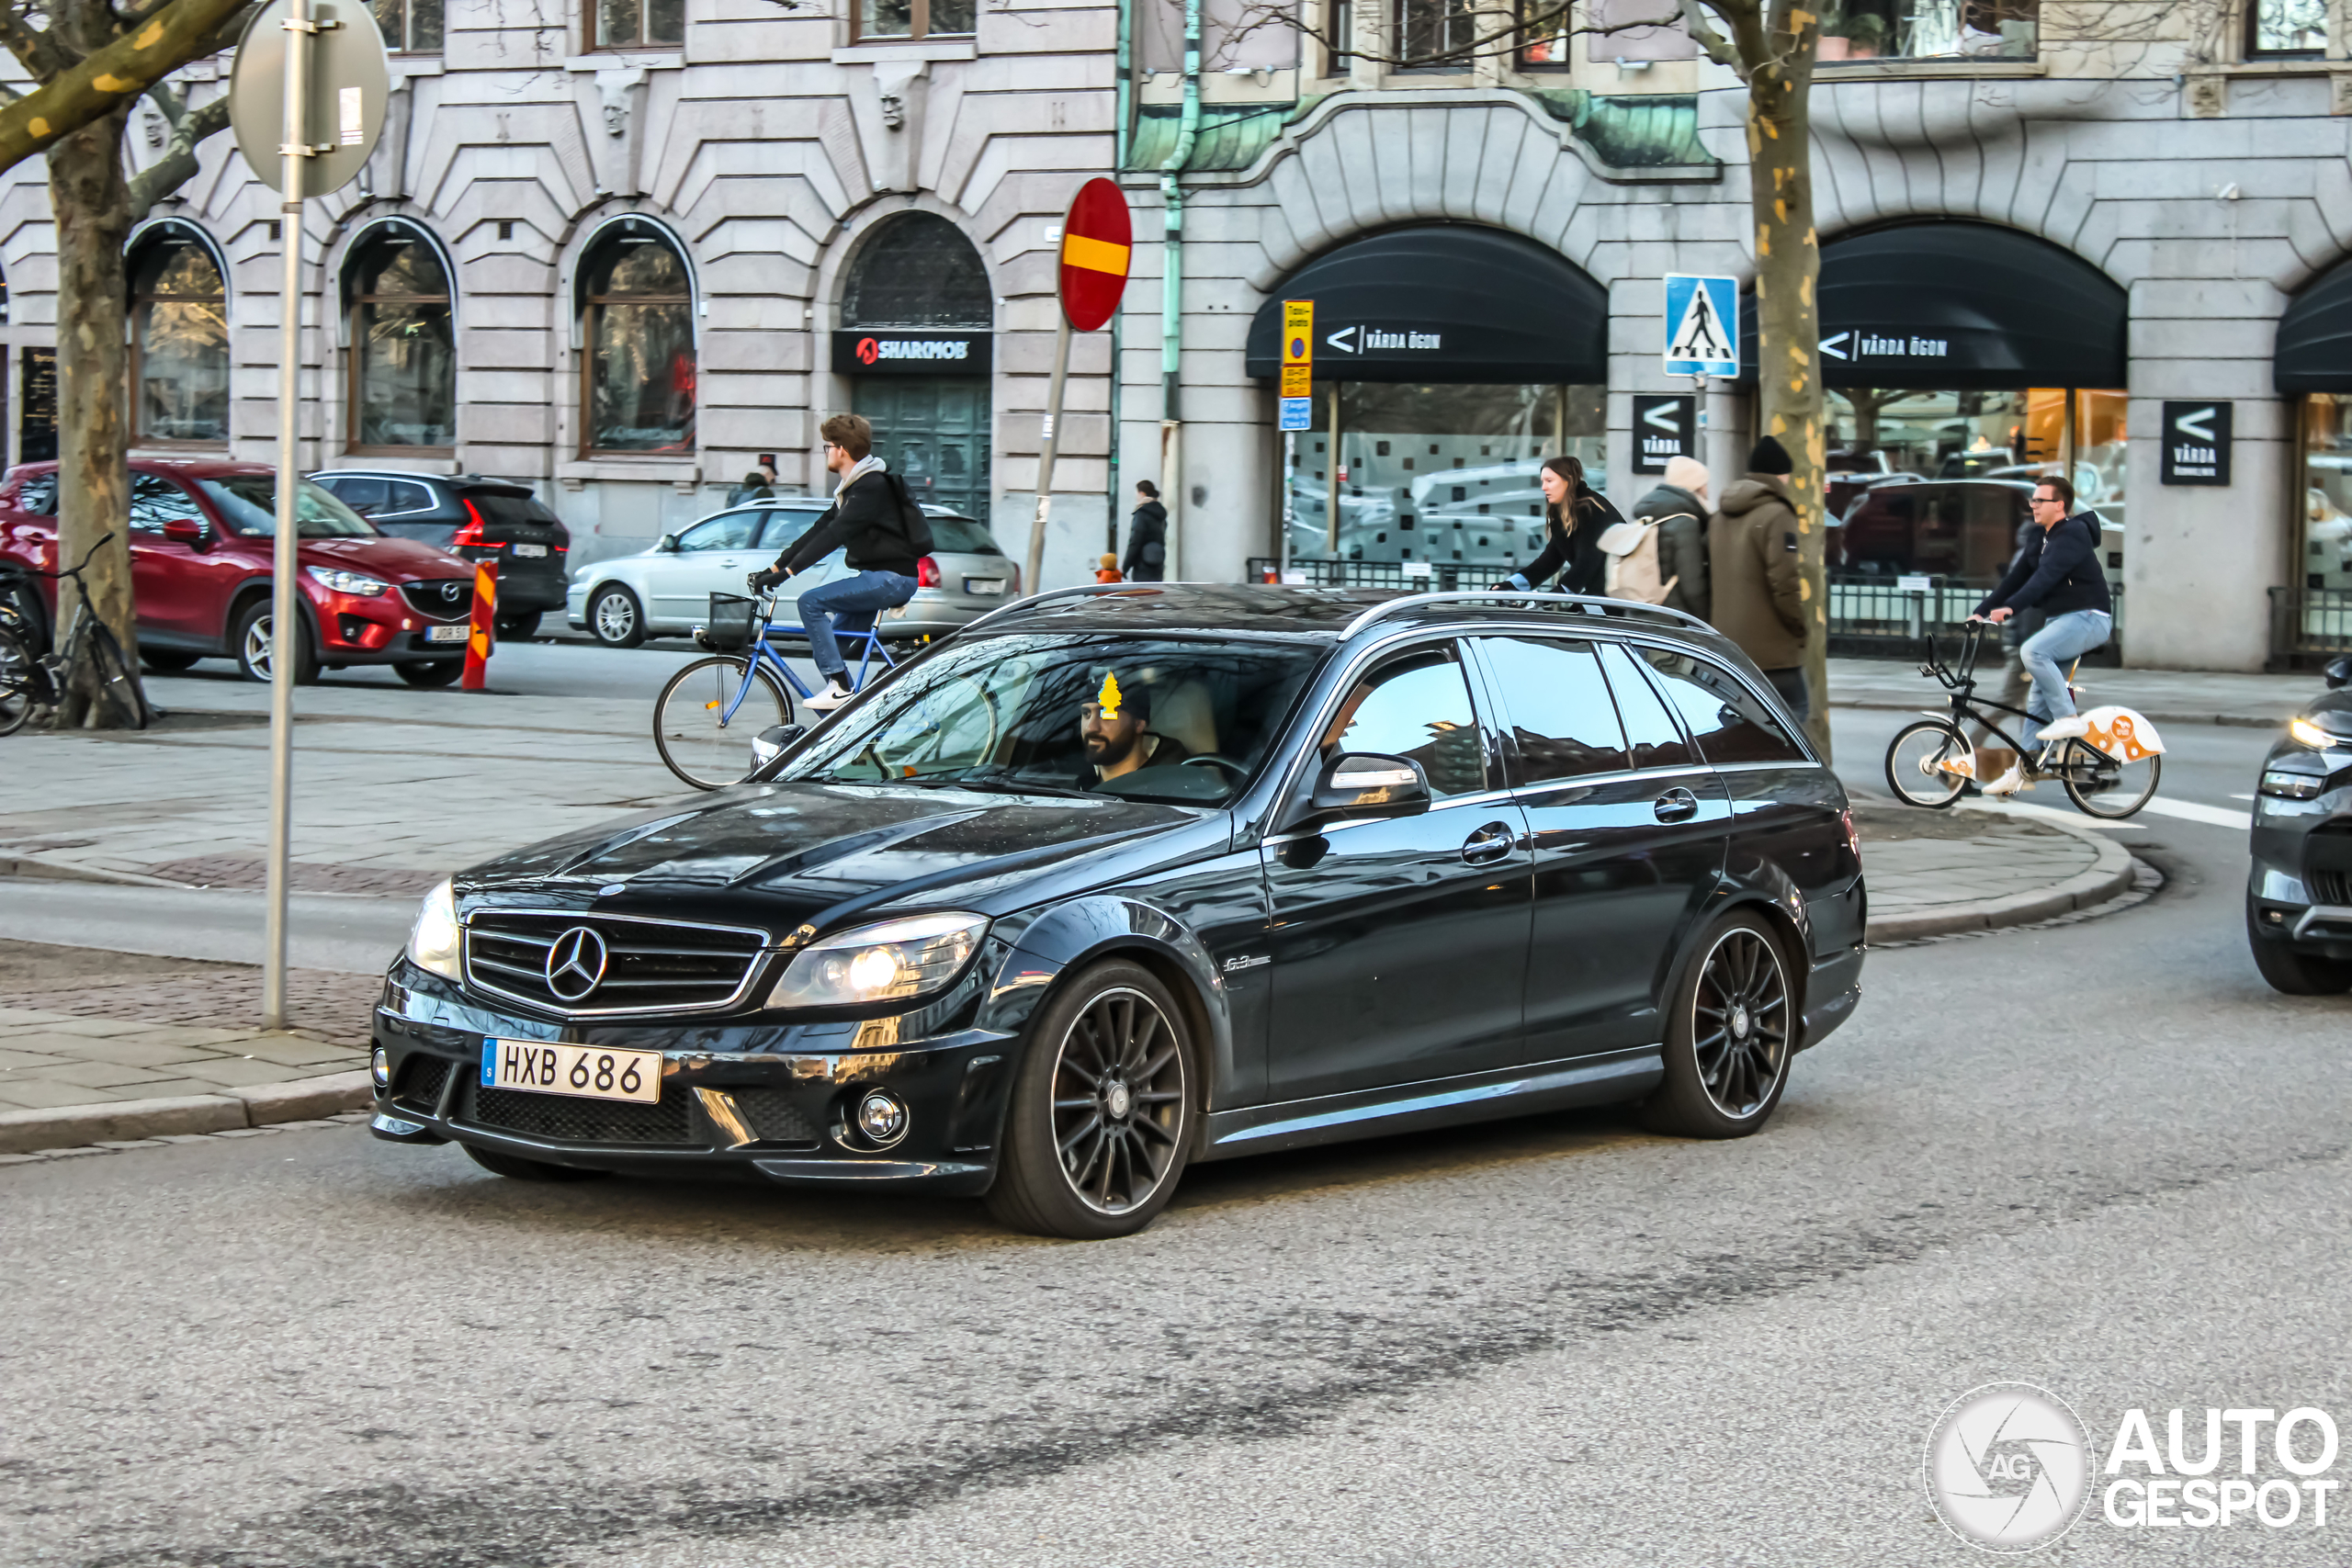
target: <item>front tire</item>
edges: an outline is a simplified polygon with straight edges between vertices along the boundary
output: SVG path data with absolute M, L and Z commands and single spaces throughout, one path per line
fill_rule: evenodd
M 495 622 L 495 636 L 501 641 L 527 641 L 537 635 L 542 618 L 539 611 L 500 617 Z
M 267 598 L 253 601 L 238 615 L 232 631 L 231 649 L 241 674 L 249 681 L 265 684 L 270 683 L 274 644 L 272 605 Z M 298 684 L 314 683 L 319 677 L 319 660 L 306 634 L 295 637 L 297 660 L 294 676 Z
M 37 694 L 47 688 L 35 663 L 34 655 L 13 632 L 0 627 L 0 736 L 11 735 L 25 726 L 37 705 Z
M 1953 757 L 1972 755 L 1973 749 L 1959 729 L 1944 720 L 1921 720 L 1904 727 L 1891 741 L 1884 761 L 1885 776 L 1893 794 L 1906 804 L 1930 809 L 1949 808 L 1960 799 L 1966 782 L 1962 776 L 1942 771 L 1939 764 Z
M 1664 1048 L 1665 1081 L 1644 1106 L 1644 1121 L 1653 1130 L 1693 1137 L 1725 1138 L 1749 1135 L 1762 1127 L 1782 1096 L 1799 1023 L 1787 956 L 1773 929 L 1758 915 L 1735 911 L 1710 927 L 1675 993 Z
M 2257 970 L 2267 984 L 2282 994 L 2297 996 L 2339 995 L 2352 989 L 2352 964 L 2296 952 L 2288 942 L 2265 937 L 2260 927 L 2258 907 L 2249 894 L 2245 909 L 2248 945 Z
M 634 649 L 645 642 L 646 634 L 643 612 L 638 598 L 628 589 L 616 585 L 599 590 L 590 603 L 588 614 L 589 629 L 600 643 L 613 648 Z
M 672 677 L 657 698 L 653 734 L 662 760 L 681 780 L 698 789 L 714 790 L 742 781 L 757 764 L 752 743 L 766 729 L 791 723 L 791 701 L 769 668 L 740 656 L 716 656 L 693 661 Z M 725 712 L 743 685 L 747 669 L 754 678 L 730 718 Z
M 426 661 L 405 661 L 395 664 L 394 669 L 399 678 L 409 686 L 421 688 L 444 688 L 454 682 L 462 675 L 466 664 L 463 659 Z
M 468 1144 L 460 1144 L 467 1156 L 485 1170 L 507 1179 L 525 1181 L 556 1183 L 597 1179 L 610 1177 L 611 1172 L 554 1164 L 482 1148 Z
M 159 650 L 142 647 L 140 651 L 141 660 L 150 670 L 159 673 L 169 674 L 182 672 L 193 667 L 202 656 L 177 650 Z
M 1182 1176 L 1193 1134 L 1194 1056 L 1182 1010 L 1159 978 L 1134 963 L 1114 960 L 1092 966 L 1071 981 L 1038 1013 L 1012 1090 L 999 1171 L 985 1201 L 992 1217 L 1010 1229 L 1077 1240 L 1110 1239 L 1140 1232 L 1165 1208 Z

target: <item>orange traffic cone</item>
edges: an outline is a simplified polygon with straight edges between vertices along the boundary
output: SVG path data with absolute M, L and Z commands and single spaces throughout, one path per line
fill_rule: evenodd
M 476 692 L 486 690 L 486 662 L 493 650 L 496 596 L 496 560 L 479 560 L 477 567 L 462 689 Z

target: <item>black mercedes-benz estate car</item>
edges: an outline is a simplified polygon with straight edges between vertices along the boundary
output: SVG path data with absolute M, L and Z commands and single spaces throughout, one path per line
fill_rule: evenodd
M 1858 999 L 1866 898 L 1845 794 L 1736 648 L 1679 613 L 1604 600 L 1163 584 L 1074 591 L 1023 601 L 933 647 L 784 750 L 761 782 L 548 842 L 462 873 L 427 897 L 375 1019 L 378 1134 L 408 1142 L 456 1141 L 489 1170 L 521 1179 L 726 1170 L 788 1184 L 983 1195 L 1001 1222 L 1046 1235 L 1110 1237 L 1148 1224 L 1191 1162 L 1564 1107 L 1637 1101 L 1651 1126 L 1709 1138 L 1753 1133 L 1771 1115 L 1797 1053 L 1848 1018 Z
M 2326 691 L 2293 718 L 2263 763 L 2252 827 L 2246 909 L 2249 942 L 2257 968 L 2272 987 L 2297 995 L 2339 994 L 2352 988 L 2352 655 L 2331 660 L 2325 671 Z

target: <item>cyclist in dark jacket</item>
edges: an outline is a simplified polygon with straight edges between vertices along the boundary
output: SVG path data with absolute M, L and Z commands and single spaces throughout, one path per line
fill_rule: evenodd
M 1535 560 L 1494 587 L 1497 591 L 1528 590 L 1559 572 L 1558 590 L 1566 593 L 1598 595 L 1605 592 L 1607 556 L 1600 547 L 1600 535 L 1623 520 L 1607 500 L 1586 486 L 1581 460 L 1570 455 L 1545 459 L 1540 476 L 1547 504 L 1544 509 L 1546 543 Z
M 2039 607 L 2048 615 L 2046 625 L 2022 645 L 2019 657 L 2033 683 L 2026 706 L 2031 731 L 2076 714 L 2063 666 L 2107 642 L 2112 630 L 2112 598 L 2103 569 L 2101 523 L 2095 512 L 2074 513 L 2075 492 L 2068 479 L 2051 475 L 2039 480 L 2030 504 L 2041 534 L 2029 540 L 2004 577 L 1971 615 L 2000 625 L 2020 612 Z
M 845 562 L 854 575 L 813 587 L 798 596 L 797 606 L 818 669 L 827 677 L 827 688 L 806 701 L 811 711 L 830 712 L 854 694 L 833 631 L 870 629 L 876 612 L 909 603 L 917 587 L 918 553 L 908 531 L 902 486 L 893 483 L 882 460 L 871 455 L 871 426 L 864 418 L 853 414 L 830 417 L 821 426 L 828 470 L 842 476 L 832 506 L 768 569 L 750 576 L 752 587 L 763 591 L 822 561 L 836 548 L 845 547 Z

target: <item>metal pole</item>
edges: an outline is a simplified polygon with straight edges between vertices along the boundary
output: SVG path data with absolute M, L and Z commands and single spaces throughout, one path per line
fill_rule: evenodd
M 1043 424 L 1038 474 L 1035 513 L 1027 555 L 1026 584 L 1031 593 L 1044 592 L 1042 570 L 1053 477 L 1072 331 L 1066 313 L 1059 320 L 1047 407 Z
M 306 78 L 313 25 L 308 18 L 307 0 L 291 0 L 287 29 L 282 157 L 281 236 L 283 259 L 278 441 L 270 646 L 272 683 L 271 709 L 270 841 L 267 855 L 263 1013 L 264 1028 L 276 1031 L 287 1027 L 286 974 L 292 769 L 291 730 L 293 689 L 301 636 L 296 596 L 298 536 L 296 504 L 300 289 L 300 243 L 304 160 L 310 155 Z
M 1329 446 L 1327 467 L 1327 549 L 1335 559 L 1338 556 L 1340 529 L 1340 400 L 1339 383 L 1333 382 L 1330 389 Z M 1332 579 L 1335 585 L 1345 581 L 1342 572 Z

